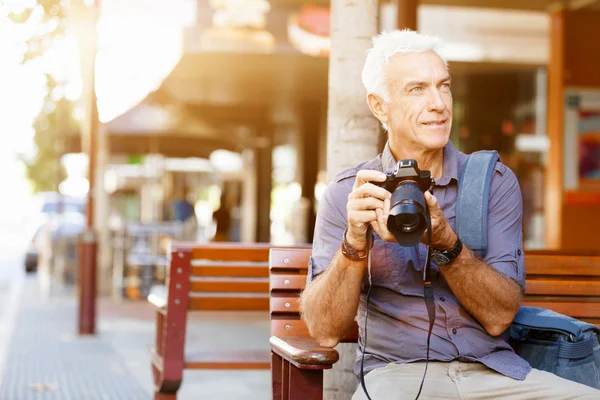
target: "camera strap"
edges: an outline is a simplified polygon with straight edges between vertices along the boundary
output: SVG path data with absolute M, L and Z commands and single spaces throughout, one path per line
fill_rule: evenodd
M 426 209 L 427 218 L 427 247 L 426 264 L 423 270 L 424 290 L 424 297 L 429 319 L 429 327 L 427 336 L 426 359 L 424 374 L 415 400 L 418 400 L 422 390 L 427 371 L 429 359 L 431 334 L 435 321 L 436 315 L 432 284 L 431 280 L 432 278 L 430 256 L 430 250 L 432 241 L 431 226 L 431 220 L 428 209 Z M 364 365 L 365 352 L 367 347 L 367 334 L 369 307 L 370 297 L 372 285 L 371 262 L 371 250 L 373 239 L 372 228 L 367 229 L 367 246 L 368 252 L 367 261 L 369 286 L 367 291 L 366 300 L 366 307 L 364 327 L 364 337 L 360 371 L 360 382 L 363 390 L 368 400 L 372 400 L 368 393 L 365 382 Z
M 416 400 L 418 399 L 421 393 L 426 375 L 428 366 L 430 349 L 430 343 L 432 331 L 435 321 L 436 315 L 434 297 L 433 295 L 432 278 L 430 256 L 430 252 L 432 240 L 431 225 L 431 220 L 428 209 L 426 210 L 427 216 L 427 234 L 428 242 L 426 260 L 426 265 L 425 265 L 423 278 L 424 282 L 424 297 L 429 319 L 429 326 L 427 338 L 425 371 L 416 398 Z
M 366 307 L 364 327 L 364 337 L 361 361 L 360 372 L 360 382 L 363 390 L 368 400 L 372 400 L 368 393 L 364 377 L 365 377 L 364 370 L 364 362 L 367 343 L 367 338 L 368 318 L 370 297 L 372 285 L 371 262 L 371 246 L 373 242 L 373 238 L 372 227 L 369 227 L 367 231 L 367 257 L 368 279 L 369 284 L 366 297 Z

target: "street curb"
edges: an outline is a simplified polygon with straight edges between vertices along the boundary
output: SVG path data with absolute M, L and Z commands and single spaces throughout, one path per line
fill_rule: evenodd
M 25 277 L 20 275 L 12 282 L 5 309 L 0 318 L 0 387 L 2 387 L 4 379 L 6 363 L 9 355 L 9 350 L 12 343 L 12 336 L 16 323 L 16 319 L 21 306 L 21 298 L 25 281 Z

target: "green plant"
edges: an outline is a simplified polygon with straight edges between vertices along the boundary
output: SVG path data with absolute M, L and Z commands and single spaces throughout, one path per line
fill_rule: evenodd
M 46 92 L 42 106 L 33 123 L 33 127 L 35 131 L 34 140 L 36 151 L 33 157 L 19 157 L 26 165 L 27 177 L 33 187 L 33 192 L 46 191 L 56 191 L 60 182 L 66 177 L 66 172 L 60 164 L 60 159 L 65 150 L 65 140 L 73 131 L 78 129 L 77 123 L 73 117 L 74 103 L 66 99 L 64 95 L 64 83 L 57 81 L 50 73 L 45 73 L 46 83 Z M 63 38 L 66 34 L 69 22 L 67 16 L 68 6 L 65 1 L 57 0 L 38 0 L 33 6 L 18 13 L 10 13 L 8 16 L 14 24 L 35 24 L 35 30 L 33 35 L 27 39 L 21 62 L 25 64 L 44 57 L 50 50 L 56 41 Z

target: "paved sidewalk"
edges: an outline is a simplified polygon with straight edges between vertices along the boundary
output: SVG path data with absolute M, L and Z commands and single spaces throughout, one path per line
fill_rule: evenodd
M 1 391 L 1 398 L 8 400 L 33 399 L 53 400 L 112 399 L 149 399 L 149 394 L 128 370 L 122 357 L 101 337 L 76 337 L 76 306 L 70 297 L 53 297 L 49 299 L 36 295 L 37 283 L 29 278 L 25 282 L 20 309 L 13 332 Z
M 150 349 L 154 342 L 154 312 L 145 301 L 125 301 L 117 303 L 109 299 L 100 299 L 98 303 L 98 334 L 90 337 L 77 336 L 77 302 L 72 290 L 53 289 L 48 297 L 41 295 L 35 277 L 29 277 L 24 283 L 19 311 L 12 332 L 12 340 L 8 349 L 0 394 L 0 400 L 64 400 L 107 399 L 124 400 L 151 399 L 153 386 L 150 365 Z M 268 349 L 269 322 L 267 313 L 195 313 L 189 318 L 187 339 L 188 347 L 217 349 L 227 347 L 238 349 Z M 270 398 L 270 375 L 268 371 L 186 371 L 178 399 L 183 400 L 205 398 L 262 400 Z
M 100 330 L 104 338 L 126 361 L 127 367 L 136 378 L 150 392 L 152 388 L 152 376 L 150 366 L 150 349 L 154 345 L 155 319 L 154 311 L 147 302 L 127 301 L 117 305 L 108 299 L 100 303 Z M 269 351 L 269 317 L 267 312 L 203 312 L 188 314 L 188 326 L 186 338 L 187 349 L 218 349 L 225 348 Z M 230 371 L 186 370 L 181 388 L 178 393 L 178 400 L 218 399 L 223 400 L 267 400 L 271 398 L 270 383 L 270 371 Z

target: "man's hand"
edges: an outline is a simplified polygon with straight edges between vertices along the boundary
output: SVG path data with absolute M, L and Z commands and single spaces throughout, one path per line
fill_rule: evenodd
M 424 195 L 430 214 L 432 229 L 432 246 L 437 249 L 446 250 L 453 247 L 458 237 L 445 217 L 441 208 L 440 207 L 436 197 L 428 191 Z M 427 244 L 427 230 L 422 239 L 423 243 Z
M 381 182 L 385 181 L 386 177 L 384 173 L 373 170 L 361 170 L 358 173 L 352 190 L 348 197 L 347 209 L 348 219 L 348 229 L 346 238 L 350 245 L 357 250 L 362 250 L 366 248 L 366 233 L 370 224 L 374 230 L 382 239 L 393 241 L 393 236 L 387 229 L 386 225 L 390 207 L 391 192 L 370 182 Z

